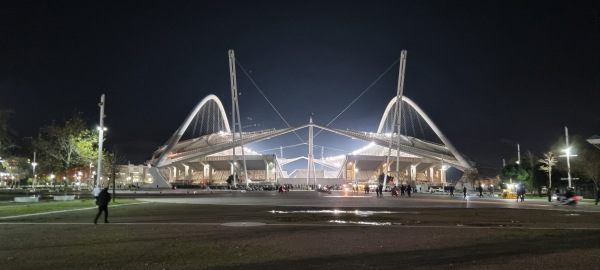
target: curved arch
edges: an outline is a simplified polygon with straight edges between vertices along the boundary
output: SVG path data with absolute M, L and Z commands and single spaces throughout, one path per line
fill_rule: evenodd
M 200 101 L 192 111 L 177 131 L 170 138 L 167 143 L 167 147 L 163 150 L 161 154 L 154 164 L 155 166 L 159 166 L 166 158 L 175 145 L 181 138 L 189 126 L 193 119 L 203 106 L 208 102 L 212 100 L 217 104 L 226 128 L 226 132 L 230 133 L 231 131 L 229 124 L 228 119 L 223 106 L 220 100 L 216 95 L 210 94 Z
M 435 124 L 421 108 L 413 101 L 407 97 L 402 96 L 402 100 L 412 106 L 424 119 L 444 144 L 450 150 L 461 165 L 467 168 L 471 168 L 470 164 L 455 148 L 452 144 Z M 397 97 L 393 97 L 386 107 L 378 128 L 377 133 L 381 133 L 390 110 L 391 110 L 395 103 L 396 103 Z

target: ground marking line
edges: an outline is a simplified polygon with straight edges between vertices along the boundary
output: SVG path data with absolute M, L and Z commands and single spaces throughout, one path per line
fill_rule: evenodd
M 8 219 L 26 217 L 43 215 L 50 214 L 62 213 L 67 212 L 78 211 L 94 209 L 97 209 L 97 207 L 88 207 L 86 208 L 80 208 L 63 210 L 35 213 L 25 214 L 12 216 L 0 217 L 0 220 L 4 219 Z M 125 204 L 110 206 L 112 207 L 110 208 L 115 207 L 130 205 L 134 205 L 150 203 L 151 202 L 141 202 L 137 203 Z M 39 224 L 44 224 L 42 223 L 41 223 Z

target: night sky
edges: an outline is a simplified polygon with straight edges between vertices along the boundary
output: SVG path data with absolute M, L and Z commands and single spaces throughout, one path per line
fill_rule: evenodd
M 227 50 L 234 49 L 238 60 L 257 84 L 292 126 L 306 124 L 312 112 L 315 122 L 325 126 L 399 58 L 401 50 L 407 49 L 408 55 L 404 94 L 416 102 L 433 120 L 460 151 L 478 162 L 489 175 L 500 173 L 503 158 L 509 160 L 516 157 L 516 144 L 520 143 L 522 152 L 530 150 L 539 155 L 564 135 L 564 126 L 568 126 L 570 133 L 588 137 L 600 132 L 600 2 L 596 1 L 161 1 L 1 1 L 0 6 L 0 109 L 14 109 L 13 127 L 20 137 L 34 136 L 40 126 L 69 118 L 75 111 L 82 111 L 92 125 L 98 124 L 98 102 L 102 93 L 106 94 L 106 125 L 109 129 L 107 145 L 119 147 L 133 163 L 142 163 L 171 136 L 198 102 L 208 94 L 216 94 L 229 112 L 231 105 Z M 388 101 L 396 94 L 398 69 L 397 64 L 330 127 L 375 132 Z M 248 131 L 287 127 L 238 67 L 241 115 Z M 314 143 L 338 149 L 352 150 L 356 143 L 323 134 Z M 252 147 L 259 150 L 300 143 L 295 134 L 278 140 L 261 142 Z M 297 147 L 284 150 L 284 156 L 306 155 L 307 147 Z M 342 154 L 326 148 L 325 156 Z

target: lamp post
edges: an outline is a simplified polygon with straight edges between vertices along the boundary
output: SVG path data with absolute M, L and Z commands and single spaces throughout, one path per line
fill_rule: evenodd
M 92 169 L 94 166 L 93 167 L 93 162 L 91 162 L 89 163 L 88 180 L 88 186 L 93 186 L 93 179 L 92 175 L 93 177 Z
M 100 118 L 99 122 L 100 125 L 98 129 L 99 131 L 99 135 L 98 140 L 99 138 L 98 147 L 98 156 L 97 175 L 97 179 L 95 185 L 95 186 L 99 187 L 99 185 L 101 174 L 102 152 L 103 138 L 103 134 L 105 130 L 104 125 L 104 119 L 105 115 L 104 114 L 105 96 L 106 95 L 102 94 L 100 104 L 99 102 L 100 110 Z
M 565 157 L 566 155 L 567 162 L 568 176 L 566 179 L 562 178 L 560 179 L 563 180 L 568 180 L 568 187 L 572 187 L 572 180 L 578 180 L 578 178 L 573 178 L 571 177 L 570 164 L 570 157 L 573 157 L 578 155 L 573 155 L 570 153 L 571 149 L 569 145 L 568 134 L 568 130 L 566 126 L 565 125 L 566 144 L 565 155 L 560 155 L 560 157 Z
M 32 181 L 32 189 L 35 190 L 36 180 L 36 175 L 35 171 L 36 167 L 38 164 L 37 162 L 36 164 L 36 152 L 34 152 L 34 158 L 32 163 L 31 163 L 33 170 L 33 177 L 34 177 Z

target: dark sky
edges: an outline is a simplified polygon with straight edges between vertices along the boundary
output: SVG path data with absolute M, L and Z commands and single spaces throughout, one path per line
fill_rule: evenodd
M 234 49 L 238 60 L 292 126 L 306 123 L 312 112 L 317 123 L 327 124 L 398 59 L 402 49 L 409 50 L 404 94 L 419 104 L 460 151 L 478 162 L 492 174 L 499 172 L 503 158 L 516 158 L 516 142 L 520 143 L 522 151 L 532 150 L 537 155 L 546 150 L 564 134 L 564 126 L 568 126 L 571 133 L 587 137 L 600 132 L 600 1 L 521 1 L 103 1 L 4 1 L 0 3 L 0 108 L 14 109 L 13 126 L 21 137 L 34 135 L 41 125 L 70 117 L 74 111 L 82 111 L 92 124 L 98 122 L 98 102 L 102 93 L 106 93 L 106 124 L 109 128 L 107 145 L 118 145 L 134 163 L 141 163 L 177 129 L 194 106 L 209 93 L 217 94 L 228 112 L 231 108 L 227 50 Z M 355 104 L 330 126 L 375 132 L 388 101 L 395 95 L 398 72 L 397 64 Z M 260 129 L 287 127 L 238 67 L 240 102 L 244 124 L 260 124 Z M 328 135 L 320 135 L 316 144 L 351 150 L 354 142 L 344 143 Z M 288 141 L 262 142 L 254 147 L 265 149 L 298 142 L 293 134 Z M 298 151 L 305 154 L 307 147 L 301 147 Z M 326 151 L 325 156 L 341 154 Z

